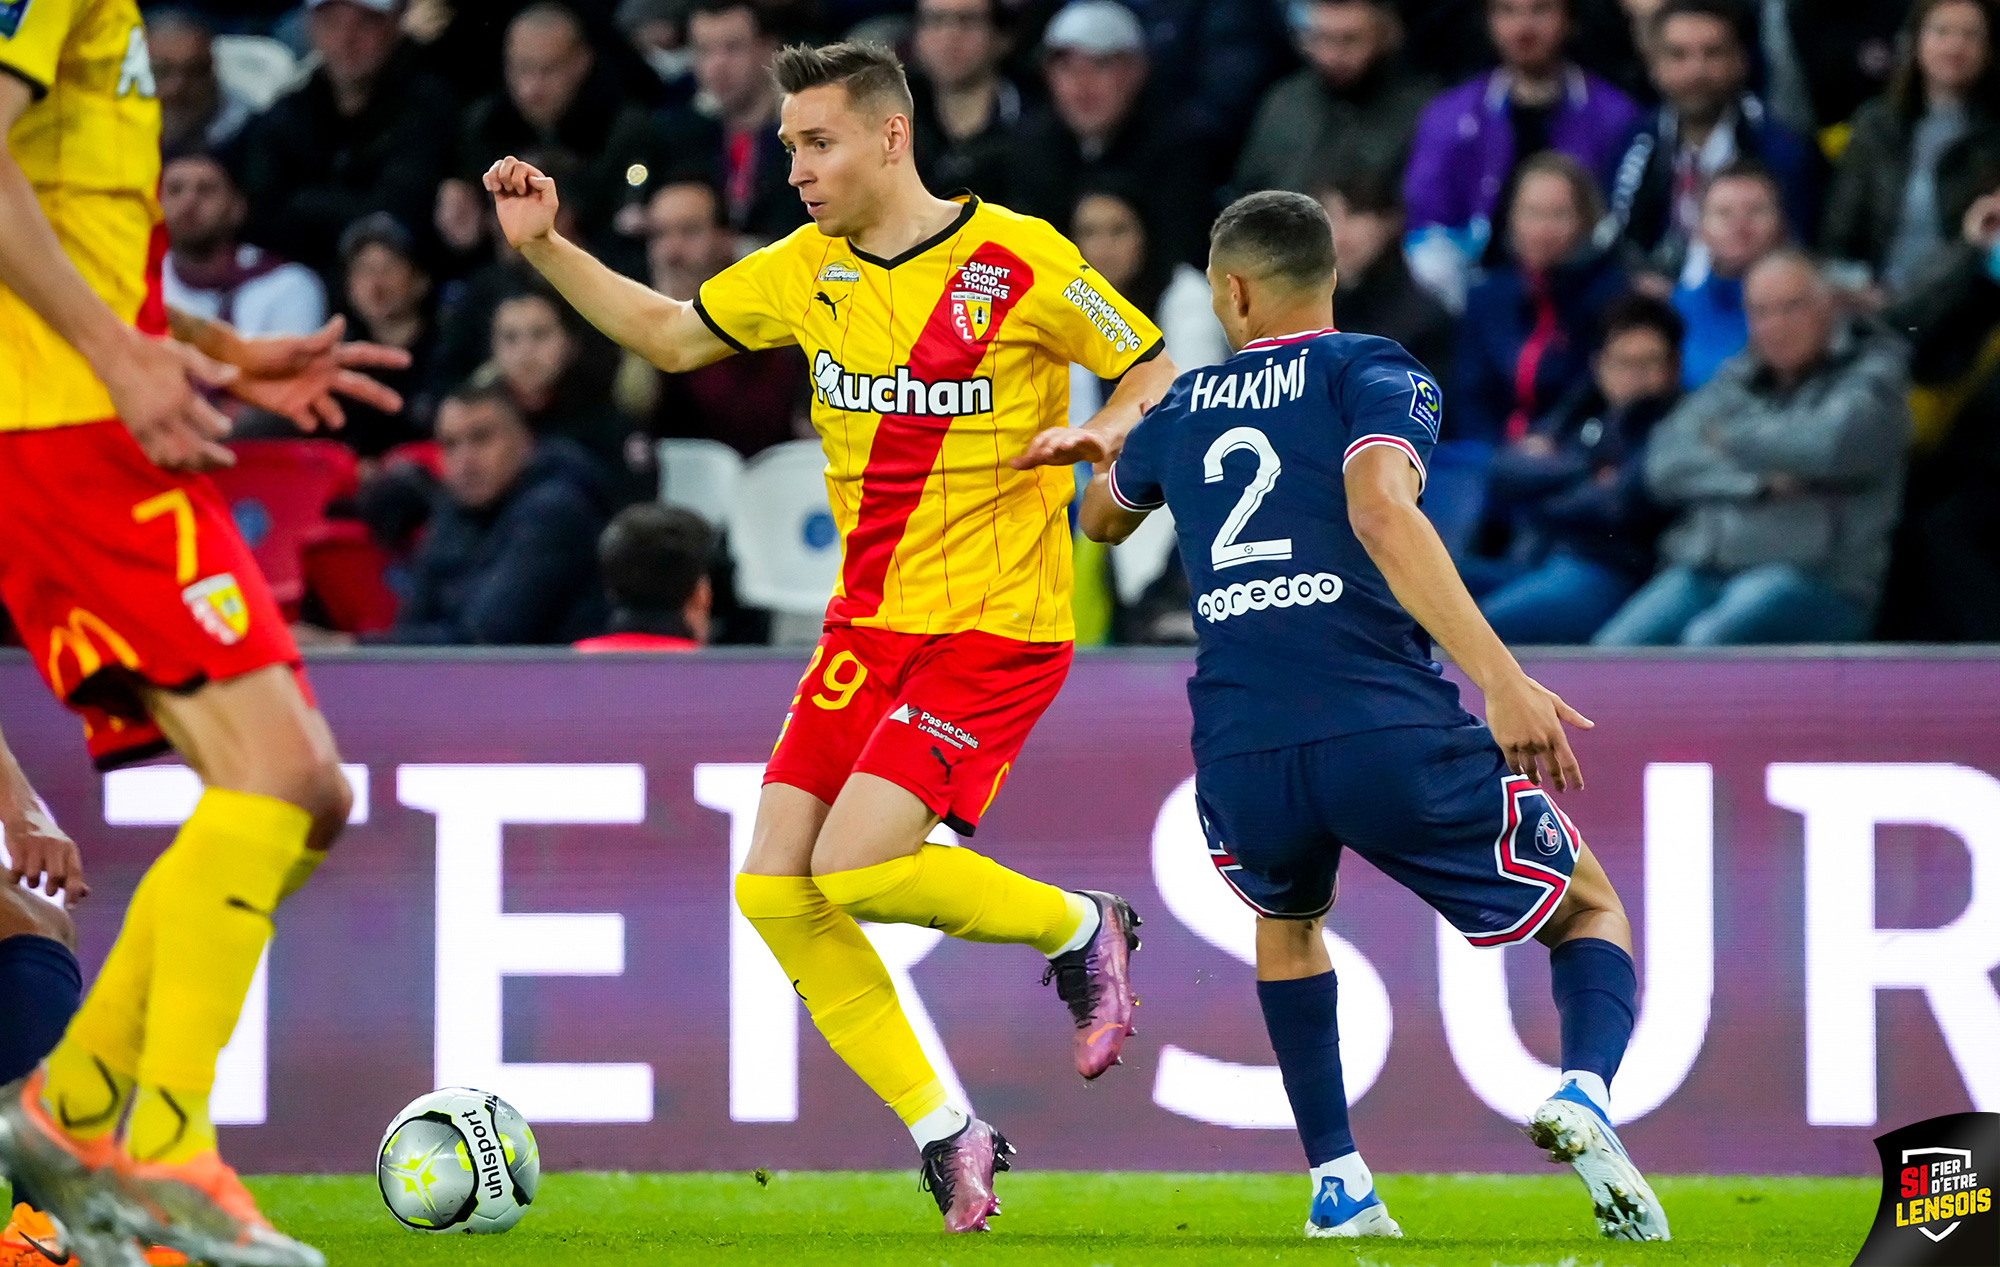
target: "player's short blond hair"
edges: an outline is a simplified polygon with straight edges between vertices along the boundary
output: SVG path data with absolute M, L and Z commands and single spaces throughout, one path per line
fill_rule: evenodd
M 899 113 L 909 117 L 915 109 L 903 66 L 893 51 L 885 46 L 868 41 L 845 41 L 817 47 L 800 44 L 784 47 L 773 60 L 771 74 L 780 92 L 788 95 L 831 84 L 842 86 L 855 107 L 876 109 L 885 115 Z

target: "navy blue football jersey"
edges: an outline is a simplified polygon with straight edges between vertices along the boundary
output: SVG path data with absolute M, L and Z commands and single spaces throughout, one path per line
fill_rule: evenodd
M 1200 651 L 1188 691 L 1194 717 L 1193 750 L 1200 761 L 1392 727 L 1464 725 L 1471 720 L 1430 652 L 1429 638 L 1397 601 L 1349 524 L 1343 477 L 1345 462 L 1374 445 L 1403 452 L 1422 476 L 1442 418 L 1440 389 L 1418 361 L 1392 340 L 1328 331 L 1255 341 L 1221 365 L 1182 374 L 1162 402 L 1132 431 L 1110 474 L 1111 494 L 1127 510 L 1171 509 L 1193 598 Z

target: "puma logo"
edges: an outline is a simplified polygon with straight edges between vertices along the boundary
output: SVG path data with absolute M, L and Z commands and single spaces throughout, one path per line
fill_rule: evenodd
M 930 752 L 944 769 L 945 780 L 948 785 L 955 766 L 948 760 L 938 745 L 931 745 Z
M 826 305 L 833 319 L 838 320 L 837 301 L 828 296 L 824 289 L 815 292 L 815 300 Z

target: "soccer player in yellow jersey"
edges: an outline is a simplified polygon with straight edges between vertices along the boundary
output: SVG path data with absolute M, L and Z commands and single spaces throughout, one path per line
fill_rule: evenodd
M 219 1154 L 207 1104 L 217 1056 L 232 1032 L 279 901 L 306 880 L 345 821 L 351 797 L 278 607 L 204 469 L 229 462 L 226 420 L 204 400 L 191 376 L 310 426 L 340 421 L 335 391 L 394 408 L 398 398 L 350 366 L 406 364 L 404 353 L 339 342 L 339 322 L 306 339 L 244 340 L 226 326 L 171 314 L 160 298 L 159 113 L 137 0 L 0 0 L 0 474 L 0 597 L 54 694 L 82 716 L 91 753 L 104 768 L 176 748 L 206 784 L 195 811 L 137 888 L 115 948 L 47 1064 L 0 1089 L 0 1168 L 32 1188 L 69 1228 L 78 1257 L 96 1267 L 140 1263 L 137 1236 L 223 1266 L 314 1267 L 322 1256 L 272 1230 Z
M 973 199 L 941 200 L 925 190 L 912 164 L 909 89 L 894 54 L 875 45 L 786 48 L 773 62 L 791 178 L 815 223 L 723 270 L 688 304 L 619 277 L 552 231 L 558 196 L 549 178 L 511 157 L 486 174 L 508 237 L 598 328 L 666 371 L 686 371 L 734 352 L 799 344 L 810 365 L 829 496 L 844 541 L 840 582 L 767 771 L 751 851 L 736 886 L 737 904 L 767 942 L 832 1047 L 902 1119 L 923 1151 L 922 1172 L 951 1231 L 983 1230 L 998 1206 L 991 1183 L 1011 1150 L 996 1130 L 949 1105 L 900 1008 L 890 979 L 855 920 L 922 924 L 974 941 L 1026 943 L 1041 951 L 1076 1024 L 1076 1067 L 1088 1079 L 1114 1064 L 1132 1023 L 1128 959 L 1139 920 L 1113 894 L 1067 892 L 1014 873 L 970 850 L 924 843 L 940 820 L 968 836 L 1001 787 L 1015 753 L 1062 683 L 1071 656 L 1071 549 L 1065 509 L 1075 489 L 1067 461 L 1103 458 L 1175 376 L 1156 329 L 1047 224 Z M 1122 381 L 1089 430 L 1045 432 L 1065 418 L 1070 362 Z

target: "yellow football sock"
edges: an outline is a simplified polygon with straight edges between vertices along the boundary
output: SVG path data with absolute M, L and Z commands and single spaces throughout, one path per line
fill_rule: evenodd
M 209 1113 L 207 1092 L 175 1091 L 159 1086 L 140 1086 L 135 1097 L 126 1135 L 126 1149 L 135 1160 L 178 1165 L 216 1147 L 218 1137 Z
M 215 1059 L 232 1034 L 260 955 L 271 933 L 271 918 L 287 877 L 301 861 L 312 819 L 303 809 L 275 798 L 210 788 L 169 848 L 154 865 L 149 881 L 158 887 L 152 901 L 152 976 L 146 1002 L 144 1045 L 136 1074 L 143 1089 L 170 1088 L 171 1105 L 161 1104 L 146 1120 L 207 1121 L 206 1096 L 213 1082 Z M 132 1140 L 134 1155 L 157 1155 L 165 1144 L 149 1127 L 146 1137 Z
M 1046 955 L 1058 953 L 1079 929 L 1094 907 L 1087 899 L 1021 875 L 969 849 L 925 843 L 912 855 L 864 868 L 822 875 L 816 881 L 826 897 L 853 917 L 874 922 L 918 924 L 938 928 L 955 937 L 974 941 L 1030 944 Z
M 97 1139 L 119 1127 L 133 1089 L 143 1049 L 146 1006 L 152 972 L 155 898 L 159 890 L 156 865 L 143 876 L 131 900 L 117 940 L 64 1037 L 50 1057 L 43 1099 L 48 1110 L 72 1135 L 84 1139 Z
M 280 887 L 279 900 L 281 904 L 305 885 L 327 857 L 327 850 L 307 848 L 288 871 Z
M 67 1035 L 48 1058 L 48 1079 L 44 1089 L 44 1104 L 56 1121 L 70 1134 L 78 1139 L 95 1140 L 109 1134 L 119 1126 L 136 1085 L 132 1074 L 116 1070 L 72 1035 Z
M 947 1096 L 912 1032 L 881 959 L 852 918 L 828 901 L 811 878 L 738 874 L 735 887 L 737 903 L 783 967 L 829 1045 L 908 1126 L 944 1104 Z

